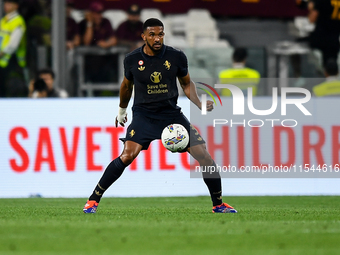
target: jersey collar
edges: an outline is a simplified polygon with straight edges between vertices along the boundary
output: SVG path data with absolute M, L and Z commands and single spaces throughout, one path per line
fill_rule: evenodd
M 145 59 L 152 58 L 154 57 L 161 58 L 163 57 L 167 46 L 164 43 L 161 49 L 160 53 L 158 53 L 158 54 L 154 56 L 150 56 L 144 53 L 143 49 L 145 46 L 144 44 L 140 49 L 141 53 Z

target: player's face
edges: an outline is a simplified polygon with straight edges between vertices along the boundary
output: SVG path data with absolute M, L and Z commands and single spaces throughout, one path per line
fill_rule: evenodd
M 146 44 L 152 51 L 157 52 L 162 48 L 164 37 L 164 33 L 163 28 L 162 26 L 158 26 L 156 27 L 149 27 L 144 31 L 143 35 L 143 39 Z

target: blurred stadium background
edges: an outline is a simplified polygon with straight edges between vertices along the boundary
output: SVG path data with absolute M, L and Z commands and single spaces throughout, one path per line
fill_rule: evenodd
M 0 254 L 196 254 L 230 253 L 240 254 L 339 254 L 340 126 L 337 112 L 340 107 L 339 92 L 329 97 L 319 98 L 314 95 L 312 88 L 326 79 L 320 51 L 310 47 L 306 40 L 316 27 L 308 19 L 307 1 L 301 0 L 137 0 L 19 0 L 19 11 L 26 23 L 26 66 L 22 68 L 3 69 L 0 60 L 0 88 L 7 88 L 7 94 L 0 97 Z M 114 122 L 119 102 L 118 91 L 123 75 L 123 58 L 133 47 L 112 39 L 112 47 L 85 46 L 83 38 L 77 39 L 74 31 L 79 31 L 78 26 L 89 14 L 89 10 L 101 12 L 114 30 L 132 13 L 140 15 L 141 22 L 152 17 L 160 18 L 165 24 L 165 44 L 181 49 L 188 57 L 190 74 L 193 80 L 211 85 L 222 82 L 221 71 L 235 67 L 232 57 L 236 49 L 246 49 L 248 54 L 246 66 L 257 71 L 251 86 L 258 91 L 253 103 L 256 109 L 268 109 L 272 103 L 272 88 L 304 88 L 312 92 L 312 99 L 304 105 L 313 115 L 305 117 L 296 106 L 287 106 L 287 115 L 281 115 L 280 106 L 271 116 L 256 116 L 247 110 L 244 116 L 232 116 L 232 99 L 220 92 L 224 108 L 217 104 L 210 116 L 229 120 L 228 124 L 213 128 L 211 122 L 203 121 L 200 113 L 183 95 L 177 100 L 184 113 L 197 128 L 207 142 L 207 147 L 218 165 L 239 168 L 243 166 L 284 166 L 290 169 L 290 174 L 279 173 L 252 175 L 248 173 L 231 178 L 222 178 L 224 201 L 234 206 L 239 213 L 226 215 L 212 214 L 208 191 L 201 178 L 195 178 L 190 171 L 192 164 L 188 155 L 168 152 L 159 141 L 154 141 L 125 171 L 121 178 L 106 192 L 95 215 L 82 214 L 82 208 L 108 163 L 119 155 L 124 146 L 117 138 L 125 136 L 125 127 L 114 128 Z M 283 127 L 283 119 L 297 120 L 297 127 Z M 0 0 L 0 17 L 5 16 L 4 0 Z M 248 121 L 253 119 L 252 126 L 265 121 L 263 128 L 250 127 Z M 338 75 L 333 69 L 332 82 L 338 82 Z M 93 23 L 84 22 L 83 30 L 92 27 Z M 340 8 L 340 0 L 332 0 L 332 4 Z M 242 125 L 230 126 L 231 121 L 246 124 Z M 0 46 L 6 35 L 0 32 Z M 128 113 L 129 122 L 132 115 L 130 102 Z M 274 128 L 267 119 L 276 119 Z M 76 22 L 69 26 L 67 16 Z M 138 3 L 141 12 L 133 8 Z
M 0 197 L 24 197 L 37 195 L 47 197 L 86 197 L 109 161 L 119 155 L 123 145 L 116 139 L 124 135 L 124 128 L 113 129 L 113 121 L 117 110 L 119 85 L 123 75 L 123 58 L 132 49 L 121 44 L 107 48 L 80 45 L 70 49 L 66 48 L 66 6 L 72 6 L 71 16 L 79 24 L 84 18 L 93 0 L 71 1 L 21 0 L 19 9 L 27 24 L 27 65 L 22 79 L 14 75 L 14 83 L 23 82 L 27 88 L 35 79 L 37 71 L 50 67 L 55 73 L 54 88 L 67 92 L 69 99 L 53 99 L 35 100 L 28 98 L 0 98 L 0 131 L 1 145 L 0 165 L 4 175 L 0 182 Z M 247 66 L 258 71 L 261 77 L 256 101 L 271 102 L 272 87 L 301 87 L 309 89 L 324 80 L 321 53 L 298 40 L 307 36 L 315 27 L 307 19 L 307 9 L 299 8 L 295 0 L 231 0 L 227 2 L 220 0 L 195 0 L 190 1 L 168 0 L 139 0 L 141 22 L 151 17 L 161 18 L 165 26 L 165 43 L 183 50 L 188 57 L 190 74 L 195 81 L 201 81 L 212 85 L 219 82 L 219 72 L 233 66 L 232 56 L 235 49 L 242 47 L 248 50 Z M 230 139 L 227 135 L 228 130 L 217 131 L 211 136 L 216 140 L 208 141 L 208 147 L 220 164 L 228 163 L 239 167 L 240 157 L 247 165 L 274 164 L 281 163 L 299 166 L 307 163 L 316 167 L 326 164 L 329 169 L 339 163 L 339 128 L 337 118 L 328 114 L 338 107 L 338 99 L 334 97 L 326 99 L 314 99 L 308 104 L 314 116 L 308 119 L 301 118 L 298 127 L 287 130 L 264 128 L 256 135 L 249 126 L 245 128 L 245 138 L 240 131 L 230 128 Z M 126 171 L 121 180 L 107 192 L 107 196 L 183 196 L 206 195 L 206 189 L 202 181 L 197 179 L 189 179 L 189 156 L 168 153 L 158 142 L 154 142 L 150 149 L 142 154 Z M 243 178 L 224 182 L 225 194 L 236 195 L 340 195 L 337 178 L 295 178 L 285 179 L 257 178 L 251 180 Z M 115 30 L 127 17 L 127 11 L 136 1 L 102 1 L 104 15 Z M 92 67 L 89 56 L 109 57 L 106 81 L 92 79 L 87 76 Z M 181 97 L 179 101 L 185 114 L 190 115 L 190 105 L 187 99 Z M 209 130 L 208 124 L 195 123 L 208 140 Z M 298 59 L 298 77 L 294 66 L 296 55 Z M 300 118 L 296 112 L 290 118 Z M 246 114 L 245 119 L 255 117 Z M 153 193 L 155 188 L 159 190 L 158 194 Z M 244 141 L 243 152 L 240 145 Z M 231 98 L 222 98 L 227 102 Z M 1 7 L 4 1 L 0 0 Z

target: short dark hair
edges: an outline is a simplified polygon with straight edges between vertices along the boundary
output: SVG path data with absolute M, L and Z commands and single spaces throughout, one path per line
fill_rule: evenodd
M 50 74 L 54 80 L 55 77 L 55 74 L 52 69 L 48 68 L 46 68 L 39 70 L 37 73 L 37 78 L 39 78 L 41 74 Z
M 333 59 L 329 59 L 331 60 L 328 60 L 325 66 L 325 71 L 326 71 L 328 75 L 333 76 L 339 75 L 338 74 L 339 71 L 337 62 Z
M 153 27 L 160 26 L 164 28 L 164 26 L 162 22 L 158 19 L 154 18 L 150 18 L 146 20 L 143 25 L 143 31 L 144 31 L 149 27 Z
M 246 48 L 236 48 L 234 52 L 232 57 L 234 62 L 238 63 L 241 62 L 245 61 L 248 55 L 247 50 Z

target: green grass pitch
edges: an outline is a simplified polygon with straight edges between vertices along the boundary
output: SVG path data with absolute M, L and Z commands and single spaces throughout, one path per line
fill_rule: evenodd
M 0 254 L 37 254 L 41 255 L 60 254 L 139 254 L 157 255 L 164 254 L 276 254 L 340 254 L 340 197 L 334 196 L 302 197 L 225 197 L 225 201 L 234 206 L 240 212 L 236 214 L 211 214 L 210 198 L 206 197 L 144 198 L 103 198 L 96 214 L 83 214 L 82 208 L 87 199 L 49 199 L 41 198 L 19 199 L 0 199 Z

